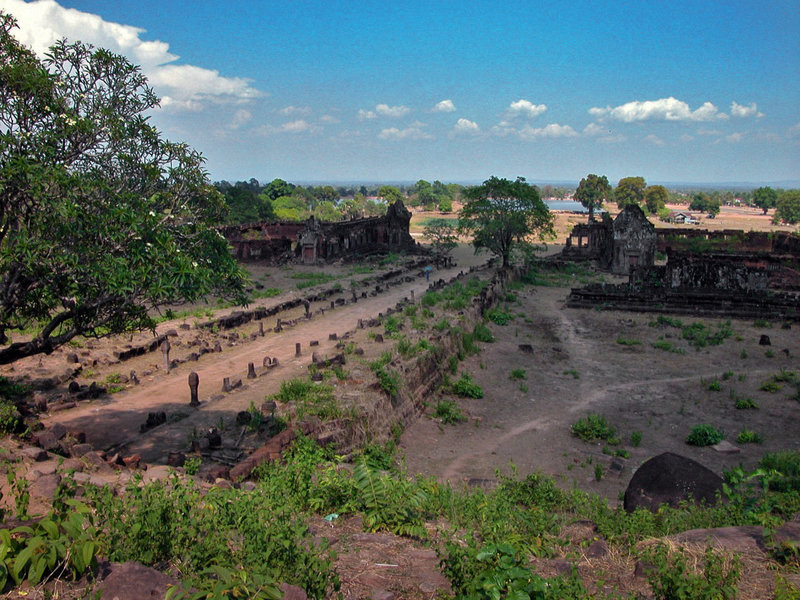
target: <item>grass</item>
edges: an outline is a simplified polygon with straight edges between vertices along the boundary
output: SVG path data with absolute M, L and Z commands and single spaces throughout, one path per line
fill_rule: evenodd
M 736 439 L 737 443 L 743 444 L 750 443 L 755 443 L 759 444 L 763 442 L 761 435 L 751 430 L 744 428 L 739 433 Z
M 512 370 L 509 377 L 512 381 L 524 380 L 527 376 L 526 374 L 526 370 L 521 368 L 517 368 Z
M 702 447 L 718 444 L 720 442 L 724 439 L 724 433 L 710 425 L 706 424 L 700 424 L 693 427 L 686 439 L 686 444 Z
M 434 410 L 433 416 L 440 419 L 444 424 L 455 424 L 466 421 L 466 417 L 463 413 L 458 405 L 455 401 L 443 399 L 438 401 Z
M 337 279 L 337 277 L 330 274 L 318 272 L 299 272 L 290 274 L 290 279 L 301 280 L 296 286 L 300 290 L 310 287 L 326 283 Z
M 685 350 L 681 348 L 675 346 L 670 342 L 666 340 L 661 339 L 657 341 L 652 343 L 653 348 L 674 353 L 683 355 L 686 354 Z
M 630 347 L 631 346 L 640 345 L 642 341 L 638 340 L 619 337 L 616 341 L 617 344 Z
M 484 394 L 483 389 L 478 384 L 474 383 L 470 374 L 468 373 L 462 373 L 461 377 L 450 386 L 453 393 L 460 397 L 478 399 L 483 398 Z
M 610 443 L 616 438 L 616 429 L 607 422 L 606 418 L 598 414 L 593 413 L 581 418 L 572 425 L 570 430 L 572 434 L 587 442 L 599 440 L 604 440 Z

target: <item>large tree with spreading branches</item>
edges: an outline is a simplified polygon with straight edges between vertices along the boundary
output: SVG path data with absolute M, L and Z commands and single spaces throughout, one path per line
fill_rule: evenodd
M 139 68 L 118 55 L 80 43 L 57 42 L 42 60 L 14 38 L 15 19 L 0 12 L 0 364 L 53 350 L 78 335 L 95 336 L 153 327 L 152 310 L 179 300 L 195 301 L 210 293 L 243 302 L 245 277 L 230 254 L 228 244 L 213 227 L 222 220 L 226 208 L 222 196 L 210 185 L 201 155 L 184 144 L 164 140 L 145 115 L 159 103 Z

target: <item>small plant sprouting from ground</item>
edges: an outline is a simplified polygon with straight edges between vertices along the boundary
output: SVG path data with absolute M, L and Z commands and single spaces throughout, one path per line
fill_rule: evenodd
M 473 333 L 475 340 L 486 343 L 491 343 L 495 341 L 495 339 L 489 328 L 483 323 L 479 323 L 475 325 Z
M 505 326 L 514 319 L 514 315 L 498 308 L 493 308 L 485 311 L 485 318 L 500 326 Z
M 758 409 L 758 406 L 751 398 L 747 397 L 735 396 L 735 408 L 739 410 Z
M 721 378 L 723 381 L 727 381 L 731 379 L 734 375 L 734 371 L 727 371 L 722 374 Z
M 781 390 L 782 386 L 774 380 L 764 381 L 759 387 L 759 390 L 768 392 L 769 393 L 776 393 Z
M 582 417 L 571 426 L 571 433 L 583 440 L 589 442 L 597 440 L 603 440 L 612 445 L 616 445 L 620 442 L 616 436 L 616 429 L 607 422 L 606 418 L 598 414 L 590 414 L 585 417 Z
M 685 354 L 686 352 L 681 348 L 675 346 L 670 342 L 664 339 L 660 339 L 657 341 L 652 343 L 653 348 L 678 354 Z
M 184 465 L 184 469 L 187 475 L 194 476 L 199 472 L 200 467 L 202 463 L 202 458 L 198 457 L 190 457 L 186 459 Z
M 641 443 L 642 439 L 642 432 L 638 431 L 635 431 L 631 433 L 630 440 L 632 446 L 635 447 L 639 447 Z
M 525 369 L 520 368 L 516 368 L 511 371 L 509 378 L 513 381 L 523 380 L 527 377 Z
M 734 600 L 738 594 L 737 582 L 741 574 L 741 568 L 738 556 L 726 556 L 717 552 L 710 547 L 706 549 L 702 566 L 702 570 L 698 572 L 689 564 L 689 560 L 683 552 L 670 552 L 670 547 L 663 543 L 644 549 L 641 557 L 653 567 L 648 571 L 647 579 L 656 598 L 663 599 Z
M 724 433 L 710 425 L 706 424 L 700 424 L 693 427 L 686 439 L 686 443 L 694 446 L 703 447 L 717 444 L 724 439 Z
M 737 436 L 737 443 L 743 444 L 748 443 L 755 443 L 759 444 L 763 442 L 761 435 L 754 431 L 743 428 Z
M 442 399 L 437 402 L 433 415 L 435 418 L 439 418 L 444 424 L 456 424 L 466 420 L 466 416 L 465 416 L 456 402 L 451 400 Z
M 580 376 L 579 372 L 575 369 L 569 369 L 563 371 L 563 375 L 569 375 L 573 377 L 573 379 L 577 379 L 581 377 Z
M 630 346 L 641 345 L 641 340 L 630 339 L 622 337 L 618 337 L 616 341 L 617 344 L 630 347 Z
M 598 482 L 602 480 L 603 476 L 603 469 L 601 464 L 597 463 L 594 468 L 594 472 L 595 480 L 598 481 Z
M 722 388 L 721 383 L 718 379 L 714 379 L 708 384 L 707 389 L 710 391 L 721 391 Z
M 765 356 L 767 358 L 774 358 L 775 355 L 774 354 L 773 350 L 769 349 L 767 351 L 766 349 Z
M 474 383 L 470 374 L 468 373 L 462 373 L 460 379 L 452 384 L 451 388 L 453 393 L 462 398 L 471 398 L 478 399 L 483 398 L 483 390 L 478 384 Z

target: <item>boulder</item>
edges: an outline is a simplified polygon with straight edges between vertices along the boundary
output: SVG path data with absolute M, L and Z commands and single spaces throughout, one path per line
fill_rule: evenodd
M 102 600 L 143 600 L 149 598 L 162 600 L 165 596 L 170 585 L 178 585 L 179 581 L 156 570 L 134 562 L 113 563 L 109 566 L 110 572 L 99 585 L 100 596 Z
M 675 507 L 683 500 L 692 500 L 696 502 L 714 503 L 718 494 L 722 489 L 722 479 L 712 471 L 694 460 L 675 454 L 667 452 L 654 457 L 642 464 L 634 474 L 626 490 L 624 497 L 624 509 L 630 513 L 640 506 L 655 512 L 662 503 Z

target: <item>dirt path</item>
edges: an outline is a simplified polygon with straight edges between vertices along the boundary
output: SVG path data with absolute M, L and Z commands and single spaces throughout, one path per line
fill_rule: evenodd
M 576 486 L 599 492 L 615 502 L 638 464 L 659 452 L 670 451 L 693 457 L 718 472 L 741 463 L 752 467 L 765 452 L 800 448 L 800 404 L 790 397 L 797 391 L 791 384 L 772 394 L 759 389 L 761 383 L 783 369 L 798 371 L 799 338 L 792 330 L 768 329 L 773 344 L 768 349 L 757 344 L 762 332 L 750 322 L 732 321 L 733 336 L 721 345 L 695 350 L 681 340 L 680 329 L 649 327 L 653 316 L 609 311 L 591 311 L 563 308 L 568 289 L 540 287 L 517 292 L 519 303 L 506 307 L 518 316 L 507 327 L 492 326 L 496 343 L 482 345 L 482 353 L 461 363 L 458 372 L 469 372 L 486 393 L 484 399 L 457 399 L 469 422 L 451 426 L 425 416 L 406 430 L 401 441 L 407 469 L 459 484 L 493 485 L 497 471 L 508 475 L 512 462 L 521 475 L 538 470 L 554 476 L 566 487 Z M 629 458 L 615 458 L 603 453 L 603 443 L 586 443 L 570 434 L 570 425 L 589 413 L 602 414 L 616 429 Z M 710 423 L 726 432 L 726 439 L 738 447 L 739 453 L 728 455 L 686 445 L 685 438 L 693 424 Z M 736 444 L 737 433 L 745 427 L 763 435 L 763 444 Z M 652 347 L 652 343 L 665 336 L 677 346 L 685 346 L 686 354 L 669 353 Z M 735 410 L 733 397 L 754 398 L 759 410 Z M 525 369 L 525 380 L 511 381 L 511 369 Z M 634 430 L 642 433 L 641 445 L 634 448 L 629 439 Z M 533 353 L 519 352 L 522 342 L 532 345 Z M 707 326 L 716 327 L 722 320 L 704 319 Z M 709 389 L 712 380 L 720 382 L 720 392 Z M 596 480 L 595 467 L 600 464 L 603 480 Z M 430 399 L 431 410 L 438 399 Z M 617 342 L 629 339 L 630 346 Z
M 277 392 L 281 381 L 306 374 L 313 350 L 322 356 L 333 353 L 336 342 L 329 340 L 329 333 L 340 335 L 357 327 L 358 320 L 372 318 L 392 307 L 413 292 L 419 298 L 429 286 L 422 276 L 413 282 L 390 288 L 383 293 L 330 309 L 330 301 L 311 306 L 313 312 L 324 306 L 329 309 L 309 320 L 302 318 L 304 309 L 300 308 L 281 315 L 284 322 L 297 318 L 297 325 L 278 333 L 268 330 L 275 322 L 265 323 L 265 336 L 251 341 L 238 341 L 223 347 L 223 352 L 205 354 L 196 361 L 178 366 L 168 374 L 161 370 L 141 379 L 141 384 L 128 390 L 92 401 L 81 402 L 77 408 L 47 415 L 42 420 L 47 427 L 57 422 L 73 429 L 85 432 L 88 441 L 94 448 L 141 454 L 144 461 L 163 463 L 170 451 L 185 450 L 190 435 L 234 418 L 237 412 L 248 408 L 251 402 L 259 406 L 267 395 Z M 461 255 L 460 265 L 453 268 L 434 271 L 432 279 L 449 279 L 470 266 L 481 263 L 487 258 Z M 149 412 L 164 411 L 173 422 L 141 434 L 140 427 L 145 421 Z M 198 374 L 201 407 L 189 408 L 188 374 L 193 371 Z M 244 385 L 230 393 L 222 394 L 222 381 L 227 376 L 233 382 L 240 378 Z M 277 358 L 280 365 L 272 370 L 260 367 L 265 356 Z M 256 322 L 238 329 L 245 339 L 259 327 Z M 255 379 L 246 379 L 249 362 L 254 363 L 260 376 Z M 301 356 L 295 357 L 295 343 L 301 343 Z M 145 359 L 152 363 L 162 357 L 159 352 L 157 357 L 150 356 Z M 229 427 L 229 436 L 239 433 Z M 311 348 L 311 341 L 317 341 L 319 345 Z M 349 293 L 343 292 L 342 297 L 348 297 Z

